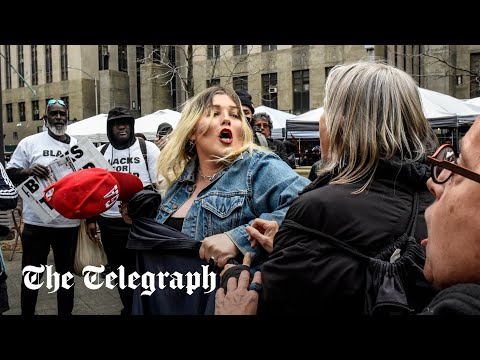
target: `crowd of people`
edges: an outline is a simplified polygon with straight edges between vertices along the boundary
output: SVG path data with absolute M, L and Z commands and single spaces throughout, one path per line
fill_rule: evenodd
M 213 295 L 195 298 L 168 290 L 163 298 L 153 297 L 150 303 L 143 301 L 140 294 L 128 287 L 118 289 L 123 306 L 122 315 L 132 314 L 305 315 L 480 314 L 479 241 L 480 225 L 474 220 L 480 198 L 480 116 L 473 124 L 461 142 L 461 154 L 456 154 L 452 144 L 440 145 L 423 112 L 417 85 L 411 76 L 391 65 L 378 62 L 358 62 L 334 66 L 326 79 L 324 107 L 319 126 L 320 148 L 315 148 L 315 161 L 308 179 L 295 173 L 287 145 L 271 138 L 272 122 L 268 113 L 255 113 L 251 96 L 244 91 L 236 92 L 228 87 L 215 86 L 205 89 L 187 101 L 175 130 L 167 123 L 159 125 L 155 142 L 146 141 L 134 133 L 135 120 L 126 108 L 116 107 L 109 112 L 107 122 L 108 143 L 97 148 L 114 170 L 136 175 L 142 181 L 141 205 L 127 200 L 110 204 L 107 210 L 87 219 L 89 237 L 95 242 L 99 232 L 113 273 L 122 266 L 128 274 L 145 272 L 146 260 L 132 244 L 140 238 L 155 256 L 147 259 L 164 265 L 182 261 L 181 268 L 208 266 L 220 281 Z M 0 209 L 15 208 L 17 195 L 12 183 L 19 184 L 29 177 L 48 178 L 48 163 L 78 142 L 66 133 L 68 109 L 64 101 L 52 99 L 47 104 L 45 118 L 46 131 L 21 140 L 0 180 Z M 26 203 L 23 210 L 24 221 L 22 266 L 45 264 L 51 246 L 54 252 L 56 271 L 62 275 L 72 270 L 80 220 L 60 216 L 46 225 Z M 74 286 L 58 291 L 58 315 L 71 315 L 74 304 Z M 34 315 L 38 290 L 28 289 L 22 281 L 21 294 L 22 315 Z M 0 314 L 2 310 L 2 274 L 5 270 L 0 257 Z M 185 265 L 183 256 L 187 253 L 195 259 L 194 265 Z M 153 204 L 154 208 L 134 217 L 134 212 Z

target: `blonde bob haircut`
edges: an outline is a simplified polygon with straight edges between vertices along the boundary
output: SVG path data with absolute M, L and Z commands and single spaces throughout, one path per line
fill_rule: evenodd
M 367 179 L 366 183 L 353 193 L 359 194 L 368 187 L 372 180 L 380 159 L 409 163 L 425 160 L 427 154 L 432 153 L 437 145 L 437 139 L 423 112 L 418 88 L 413 78 L 405 72 L 385 63 L 375 62 L 359 62 L 352 64 L 335 66 L 330 72 L 326 81 L 324 108 L 326 127 L 330 141 L 328 149 L 330 155 L 319 171 L 320 176 L 329 173 L 334 173 L 330 184 L 345 184 Z
M 247 150 L 251 153 L 254 148 L 260 148 L 253 143 L 253 133 L 242 110 L 242 106 L 238 97 L 232 89 L 226 87 L 216 86 L 204 90 L 186 102 L 181 114 L 181 117 L 175 129 L 170 135 L 167 143 L 161 152 L 157 164 L 157 174 L 165 177 L 160 186 L 161 191 L 168 189 L 171 185 L 183 172 L 187 163 L 195 156 L 189 149 L 193 147 L 188 144 L 190 138 L 194 133 L 199 122 L 204 116 L 209 116 L 209 122 L 203 135 L 209 128 L 214 115 L 213 108 L 213 99 L 215 95 L 227 95 L 235 104 L 238 109 L 242 124 L 243 136 L 242 147 L 237 150 L 233 150 L 223 156 L 211 160 L 227 166 L 232 163 L 240 154 Z

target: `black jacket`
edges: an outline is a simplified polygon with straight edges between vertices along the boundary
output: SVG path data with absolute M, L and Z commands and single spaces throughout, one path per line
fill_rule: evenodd
M 480 284 L 458 284 L 445 289 L 438 293 L 428 306 L 424 310 L 420 315 L 440 315 L 444 316 L 465 315 L 480 315 Z
M 419 192 L 420 203 L 415 238 L 419 241 L 427 236 L 424 212 L 426 208 L 434 199 L 425 186 L 430 174 L 428 165 L 418 164 L 408 165 L 382 161 L 377 169 L 373 181 L 367 189 L 358 195 L 351 195 L 363 184 L 328 185 L 329 177 L 321 177 L 306 187 L 300 196 L 291 206 L 285 217 L 338 239 L 344 241 L 365 255 L 374 256 L 405 232 L 410 215 L 414 191 Z M 267 314 L 364 314 L 366 265 L 351 255 L 320 238 L 306 235 L 282 225 L 275 238 L 273 251 L 262 267 L 263 293 L 264 309 Z M 424 297 L 419 305 L 419 311 L 430 301 L 434 294 L 429 286 L 422 282 L 418 287 L 426 287 Z

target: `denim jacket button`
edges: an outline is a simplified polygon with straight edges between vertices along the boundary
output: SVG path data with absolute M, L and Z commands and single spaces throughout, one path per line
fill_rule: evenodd
M 188 186 L 187 189 L 188 192 L 192 192 L 193 190 L 193 186 Z
M 173 209 L 177 209 L 179 207 L 175 204 L 173 204 L 172 207 Z

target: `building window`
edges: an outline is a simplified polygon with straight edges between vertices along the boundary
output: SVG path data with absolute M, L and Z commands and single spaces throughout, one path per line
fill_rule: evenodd
M 127 52 L 127 46 L 125 45 L 119 45 L 118 48 L 118 63 L 119 71 L 127 72 L 128 71 Z
M 40 116 L 39 101 L 37 100 L 33 101 L 32 102 L 32 119 L 35 120 L 40 120 Z
M 11 60 L 10 49 L 10 45 L 5 45 L 5 51 L 6 71 L 6 89 L 10 89 L 12 88 L 11 75 Z
M 325 67 L 325 79 L 327 78 L 330 72 L 333 68 L 333 66 L 329 66 L 331 67 Z
M 60 97 L 60 98 L 66 105 L 68 110 L 69 106 L 69 97 L 67 96 L 63 96 L 65 97 Z M 69 118 L 69 113 L 67 110 L 67 123 L 70 119 Z
M 68 109 L 69 106 L 69 97 L 67 96 L 65 97 L 60 97 L 60 98 L 66 105 Z
M 37 49 L 37 45 L 32 45 L 31 48 L 31 79 L 32 85 L 38 85 L 38 66 Z
M 206 85 L 207 83 L 207 88 L 209 87 L 216 86 L 220 86 L 220 80 L 219 78 L 215 78 L 213 79 L 207 80 Z
M 18 107 L 19 113 L 19 117 L 20 121 L 26 121 L 25 108 L 25 102 L 19 102 Z
M 248 92 L 248 76 L 243 76 L 239 77 L 234 77 L 233 80 L 233 87 L 235 91 L 244 90 Z
M 18 132 L 14 131 L 16 132 L 13 132 L 13 140 L 18 140 L 19 139 L 18 136 Z
M 266 52 L 270 51 L 277 50 L 277 45 L 262 45 L 262 52 Z
M 17 57 L 18 63 L 17 67 L 19 75 L 19 87 L 24 87 L 24 67 L 24 49 L 23 45 L 17 45 Z
M 390 45 L 385 47 L 385 57 L 389 63 L 393 63 L 397 67 L 403 70 L 412 76 L 417 82 L 419 86 L 423 86 L 424 82 L 423 75 L 423 57 L 422 55 L 424 51 L 423 45 Z
M 7 116 L 7 122 L 9 123 L 13 122 L 13 108 L 12 104 L 6 104 Z
M 53 79 L 52 68 L 52 49 L 51 45 L 45 45 L 45 59 L 46 83 L 52 83 Z
M 207 58 L 209 59 L 218 58 L 220 55 L 220 45 L 208 45 L 207 48 Z
M 480 53 L 471 53 L 470 56 L 470 69 L 472 73 L 476 74 L 480 73 Z M 470 98 L 480 97 L 480 86 L 476 76 L 475 79 L 474 77 L 471 82 L 470 80 Z
M 98 48 L 99 66 L 99 70 L 108 70 L 109 68 L 109 56 L 108 45 L 99 45 Z
M 67 45 L 61 45 L 60 48 L 60 54 L 61 74 L 61 80 L 64 81 L 68 80 L 68 50 Z
M 233 54 L 234 56 L 241 55 L 246 55 L 247 53 L 247 45 L 234 45 L 233 48 Z
M 141 64 L 145 62 L 145 53 L 144 46 L 142 45 L 137 45 L 136 48 L 136 75 L 137 85 L 136 90 L 137 100 L 137 104 L 138 110 L 141 110 L 141 75 L 140 68 Z
M 309 102 L 309 70 L 302 70 L 298 71 L 293 71 L 293 112 L 296 114 L 300 114 L 308 111 L 310 107 Z
M 271 73 L 269 74 L 264 74 L 261 76 L 262 82 L 262 104 L 271 108 L 278 109 L 277 82 L 277 73 Z

